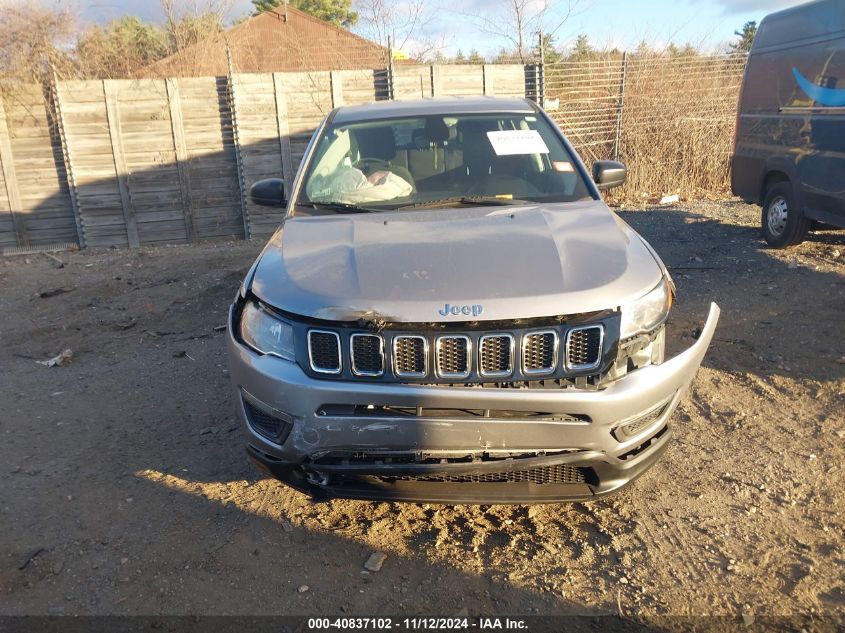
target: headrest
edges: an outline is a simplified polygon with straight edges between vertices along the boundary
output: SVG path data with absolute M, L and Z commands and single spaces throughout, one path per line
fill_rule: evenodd
M 458 140 L 463 142 L 468 138 L 478 139 L 490 131 L 496 129 L 492 122 L 475 119 L 465 119 L 458 123 Z
M 393 160 L 396 154 L 395 141 L 392 127 L 388 126 L 360 128 L 355 133 L 355 138 L 362 158 L 373 158 L 388 161 Z
M 448 140 L 449 136 L 449 129 L 442 117 L 436 116 L 426 117 L 425 128 L 425 134 L 429 142 L 442 143 Z
M 458 123 L 458 131 L 460 146 L 462 148 L 464 164 L 470 169 L 471 174 L 476 175 L 489 174 L 491 165 L 495 160 L 495 155 L 491 144 L 485 133 L 491 129 L 491 123 L 477 120 L 465 120 Z

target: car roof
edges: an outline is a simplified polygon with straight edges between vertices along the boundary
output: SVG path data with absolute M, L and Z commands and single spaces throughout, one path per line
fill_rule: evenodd
M 413 100 L 393 101 L 381 101 L 364 105 L 342 106 L 335 110 L 333 118 L 334 123 L 362 122 L 394 118 L 433 115 L 445 115 L 487 113 L 530 113 L 535 111 L 535 106 L 525 98 L 479 97 L 438 97 Z

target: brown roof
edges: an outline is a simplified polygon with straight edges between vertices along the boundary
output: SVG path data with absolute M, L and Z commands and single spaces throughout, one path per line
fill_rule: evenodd
M 386 48 L 348 31 L 316 18 L 293 7 L 284 5 L 253 17 L 223 32 L 219 35 L 186 48 L 145 68 L 140 74 L 147 77 L 188 76 L 220 76 L 228 73 L 227 44 L 232 53 L 234 72 L 262 72 L 361 69 L 382 68 L 386 66 L 388 53 Z

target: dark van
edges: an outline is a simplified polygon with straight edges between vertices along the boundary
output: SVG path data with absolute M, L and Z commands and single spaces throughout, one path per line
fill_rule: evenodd
M 769 15 L 762 20 L 754 40 L 746 68 L 739 103 L 731 176 L 733 193 L 747 202 L 760 204 L 762 208 L 762 229 L 766 241 L 771 247 L 781 248 L 801 243 L 810 229 L 826 226 L 845 228 L 845 0 L 819 0 Z

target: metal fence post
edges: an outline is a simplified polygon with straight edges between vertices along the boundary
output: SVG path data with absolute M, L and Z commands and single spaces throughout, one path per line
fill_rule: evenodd
M 524 87 L 525 97 L 539 104 L 538 85 L 538 64 L 526 64 L 523 66 L 524 76 Z
M 627 68 L 627 52 L 623 52 L 621 66 L 621 72 L 618 95 L 616 112 L 617 116 L 616 125 L 614 145 L 614 160 L 619 160 L 619 151 L 624 103 L 625 84 Z
M 441 91 L 440 69 L 439 66 L 433 64 L 429 67 L 430 69 L 430 96 L 435 97 L 440 95 Z
M 537 78 L 537 102 L 541 107 L 545 107 L 545 79 L 544 75 L 545 65 L 545 55 L 543 34 L 541 30 L 538 34 L 539 42 L 539 63 L 536 76 Z
M 53 142 L 57 141 L 60 146 L 63 166 L 75 222 L 79 247 L 86 248 L 85 230 L 74 169 L 69 150 L 65 123 L 59 91 L 58 77 L 54 68 L 50 64 L 48 73 L 50 101 L 47 110 L 48 114 L 52 119 L 54 126 L 51 135 L 55 134 Z
M 394 77 L 393 48 L 392 37 L 388 35 L 388 54 L 387 77 L 387 100 L 394 100 L 395 97 L 394 92 Z
M 234 79 L 234 65 L 231 50 L 227 45 L 228 95 L 228 102 L 232 124 L 233 140 L 235 154 L 240 204 L 242 215 L 245 239 L 251 239 L 251 232 L 249 212 L 247 207 L 245 174 L 241 152 L 241 146 L 239 136 L 238 116 L 237 114 Z

